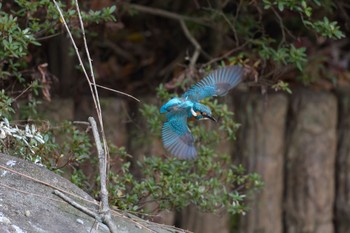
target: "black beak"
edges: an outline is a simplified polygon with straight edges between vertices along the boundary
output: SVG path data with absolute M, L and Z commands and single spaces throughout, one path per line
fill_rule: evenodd
M 207 116 L 202 116 L 209 119 L 215 122 L 217 122 L 217 121 L 214 117 L 206 115 Z

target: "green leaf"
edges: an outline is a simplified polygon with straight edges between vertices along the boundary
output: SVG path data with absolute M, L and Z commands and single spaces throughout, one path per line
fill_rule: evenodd
M 279 12 L 280 10 L 282 12 L 284 9 L 284 3 L 283 2 L 279 2 L 278 5 Z
M 109 12 L 111 15 L 114 11 L 115 13 L 116 7 L 115 5 L 114 5 L 109 8 Z

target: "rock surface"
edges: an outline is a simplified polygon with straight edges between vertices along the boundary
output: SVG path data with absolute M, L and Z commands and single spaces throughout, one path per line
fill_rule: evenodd
M 86 193 L 64 178 L 42 167 L 20 159 L 0 153 L 0 232 L 5 233 L 15 232 L 18 233 L 69 233 L 98 232 L 100 233 L 109 232 L 108 228 L 103 224 L 97 224 L 95 219 L 76 209 L 53 194 L 54 187 L 82 198 L 82 199 L 69 195 L 72 199 L 88 208 L 97 212 L 98 208 L 97 202 Z M 167 232 L 185 232 L 179 229 L 176 229 L 170 226 L 161 225 L 146 221 L 131 215 L 125 216 L 119 213 L 114 215 L 114 219 L 119 233 L 126 233 L 131 232 L 135 233 L 152 232 L 166 233 Z

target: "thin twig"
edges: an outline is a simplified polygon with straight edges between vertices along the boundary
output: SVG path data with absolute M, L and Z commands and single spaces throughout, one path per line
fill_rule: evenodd
M 0 165 L 0 168 L 7 171 L 11 172 L 11 173 L 19 175 L 28 179 L 44 185 L 49 187 L 60 191 L 60 192 L 68 194 L 85 201 L 87 201 L 91 203 L 96 204 L 96 202 L 87 200 L 85 199 L 84 198 L 72 193 L 70 193 L 60 188 L 54 186 L 50 184 L 32 177 L 20 172 L 14 170 L 10 168 Z
M 60 15 L 60 17 L 64 25 L 72 43 L 76 53 L 81 67 L 83 71 L 84 75 L 86 78 L 88 82 L 92 93 L 93 93 L 93 90 L 91 85 L 91 81 L 88 75 L 83 62 L 81 58 L 80 54 L 74 39 L 67 24 L 63 14 L 59 6 L 55 0 L 53 0 Z M 97 106 L 97 101 L 94 94 L 92 95 L 96 108 Z
M 102 147 L 100 138 L 97 127 L 96 122 L 93 117 L 88 117 L 89 121 L 91 125 L 94 138 L 95 141 L 98 154 L 99 161 L 99 165 L 101 196 L 101 206 L 100 213 L 102 217 L 103 222 L 107 225 L 112 233 L 117 232 L 117 228 L 112 220 L 108 201 L 108 192 L 106 183 L 107 177 L 106 178 L 107 170 L 106 161 L 105 157 L 106 157 L 104 149 Z
M 123 92 L 121 92 L 117 90 L 110 88 L 100 85 L 96 84 L 92 84 L 100 88 L 107 90 L 123 95 L 127 96 L 139 102 L 141 102 L 140 100 L 133 96 Z
M 102 219 L 100 215 L 81 205 L 61 192 L 57 190 L 54 190 L 53 193 L 77 209 L 90 216 L 96 219 L 97 221 L 102 222 Z
M 203 25 L 207 26 L 211 26 L 207 23 L 206 23 L 201 19 L 187 16 L 178 14 L 161 9 L 157 8 L 154 8 L 137 4 L 123 3 L 125 6 L 129 7 L 138 11 L 147 13 L 160 16 L 167 18 L 174 19 L 179 21 L 183 20 L 190 21 Z
M 68 34 L 70 38 L 76 53 L 80 64 L 84 74 L 87 78 L 89 83 L 90 83 L 89 77 L 85 68 L 82 61 L 81 57 L 79 53 L 79 51 L 73 37 L 67 24 L 63 14 L 56 0 L 53 0 L 53 1 L 55 4 L 56 8 L 58 11 L 60 15 L 60 20 L 62 20 L 63 24 L 65 27 Z
M 242 6 L 244 0 L 240 0 L 238 5 L 237 6 L 234 18 L 234 20 L 232 21 L 237 22 L 238 20 L 239 14 L 241 10 Z M 238 34 L 237 36 L 235 31 L 233 32 L 236 34 L 234 34 L 237 40 L 236 41 L 236 47 L 240 46 L 239 45 L 239 41 Z
M 16 102 L 18 98 L 24 94 L 26 92 L 32 87 L 33 83 L 30 84 L 30 85 L 17 96 L 15 97 L 13 102 Z
M 281 47 L 281 46 L 286 40 L 285 29 L 284 25 L 283 20 L 276 10 L 275 11 L 274 7 L 272 7 L 272 10 L 275 15 L 277 18 L 279 22 L 282 34 L 282 39 L 279 44 L 279 47 Z
M 79 5 L 77 0 L 75 0 L 75 3 L 77 11 L 80 24 L 81 32 L 82 30 L 82 35 L 84 43 L 84 46 L 88 60 L 90 70 L 91 80 L 89 78 L 86 73 L 86 78 L 90 81 L 89 84 L 91 85 L 96 83 L 95 80 L 93 68 L 92 63 L 92 59 L 91 59 L 87 44 L 86 39 L 85 33 L 85 29 L 83 23 L 80 11 Z M 95 85 L 92 87 L 90 87 L 92 90 L 92 94 L 96 101 L 95 105 L 100 123 L 101 128 L 103 129 L 103 125 L 102 118 L 101 113 L 102 115 L 101 107 L 100 105 L 98 92 L 96 87 Z M 82 64 L 81 64 L 82 66 L 84 65 Z
M 38 41 L 46 40 L 57 36 L 58 36 L 62 34 L 62 32 L 57 32 L 59 33 L 54 33 L 54 34 L 42 37 L 39 37 L 35 39 Z
M 200 45 L 197 40 L 193 37 L 188 28 L 186 25 L 185 21 L 190 21 L 207 26 L 211 26 L 199 19 L 182 15 L 156 8 L 153 8 L 141 5 L 124 3 L 127 6 L 139 11 L 172 19 L 179 21 L 180 24 L 183 31 L 185 35 L 195 47 L 195 50 L 190 60 L 190 68 L 194 68 L 195 65 L 198 58 L 201 52 L 206 58 L 210 59 L 210 55 L 209 55 L 203 51 Z
M 90 89 L 97 112 L 98 116 L 100 115 L 99 112 L 101 112 L 99 101 L 97 97 L 98 97 L 96 86 L 92 84 L 96 84 L 94 80 L 95 80 L 93 71 L 92 66 L 91 59 L 88 50 L 88 46 L 87 48 L 85 33 L 83 25 L 81 18 L 79 7 L 77 7 L 77 10 L 79 14 L 80 24 L 82 28 L 83 35 L 85 48 L 87 52 L 91 74 L 91 77 L 92 81 L 91 81 L 83 63 L 78 49 L 67 23 L 61 10 L 56 0 L 52 0 L 55 4 L 56 8 L 60 15 L 60 17 L 66 29 L 74 48 L 79 61 L 79 63 L 82 68 L 84 75 L 86 78 L 89 84 Z M 125 95 L 130 97 L 131 96 L 125 93 L 124 92 Z M 97 93 L 97 96 L 94 94 Z M 95 89 L 92 88 L 95 87 Z
M 129 53 L 129 51 L 126 51 L 126 50 L 119 47 L 116 43 L 106 39 L 102 42 L 96 44 L 102 47 L 106 47 L 108 49 L 113 51 L 117 56 L 117 57 L 121 57 L 133 63 L 137 63 L 137 62 L 136 58 Z
M 74 48 L 79 61 L 79 63 L 86 78 L 89 84 L 90 90 L 91 91 L 95 107 L 96 107 L 97 114 L 99 115 L 99 109 L 97 106 L 97 102 L 95 94 L 91 84 L 91 81 L 83 63 L 80 55 L 77 46 L 66 21 L 62 12 L 56 0 L 53 0 L 60 15 L 60 17 L 64 25 L 69 36 L 71 41 Z
M 41 199 L 46 199 L 62 203 L 63 203 L 65 202 L 59 199 L 53 198 L 51 198 L 46 195 L 41 195 L 34 193 L 25 191 L 15 188 L 11 186 L 0 183 L 0 187 L 1 186 L 7 189 L 8 190 L 12 190 L 16 193 L 21 193 L 27 195 L 29 195 L 37 197 Z
M 246 42 L 244 43 L 238 47 L 232 49 L 221 56 L 214 58 L 203 65 L 203 66 L 207 66 L 211 64 L 221 60 L 228 57 L 229 56 L 234 53 L 238 51 L 243 49 L 248 43 L 249 42 Z
M 86 41 L 85 30 L 82 19 L 78 2 L 78 0 L 75 0 L 75 3 L 78 14 L 80 25 L 82 32 L 83 36 L 84 46 L 87 56 L 90 69 L 90 73 L 92 81 L 93 82 L 89 82 L 92 96 L 96 99 L 95 103 L 95 107 L 97 112 L 98 119 L 100 126 L 101 134 L 103 139 L 104 153 L 104 157 L 106 165 L 106 168 L 108 165 L 109 157 L 109 153 L 106 136 L 105 134 L 103 120 L 102 113 L 99 96 L 98 91 L 96 86 L 96 82 L 93 69 L 92 60 L 89 51 L 88 46 Z
M 235 28 L 234 24 L 230 22 L 230 20 L 222 10 L 222 6 L 220 11 L 211 7 L 212 8 L 207 7 L 209 8 L 202 8 L 212 13 L 217 14 L 221 16 L 226 22 L 231 29 L 234 35 L 234 38 L 236 46 L 237 48 L 239 45 L 239 39 L 236 28 Z M 237 20 L 238 19 L 234 18 L 233 22 L 237 22 Z M 225 3 L 221 5 L 223 6 L 227 3 Z
M 74 121 L 71 123 L 76 124 L 84 125 L 89 126 L 90 126 L 90 123 L 86 121 Z
M 198 42 L 191 34 L 183 19 L 179 20 L 182 29 L 185 34 L 185 35 L 194 46 L 195 48 L 195 50 L 190 60 L 190 64 L 189 65 L 190 69 L 193 69 L 195 65 L 200 54 L 201 48 L 200 44 Z
M 223 17 L 226 22 L 230 27 L 233 33 L 235 40 L 235 44 L 237 48 L 239 45 L 239 39 L 237 31 L 233 23 L 230 22 L 230 21 L 224 12 L 221 12 L 222 17 Z M 236 20 L 235 22 L 237 22 Z

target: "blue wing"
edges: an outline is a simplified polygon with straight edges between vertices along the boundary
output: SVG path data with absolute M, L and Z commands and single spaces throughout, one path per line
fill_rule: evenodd
M 174 97 L 165 104 L 160 108 L 160 113 L 164 113 L 172 111 L 174 111 L 178 110 L 180 106 L 183 101 L 177 97 Z
M 194 140 L 193 136 L 188 128 L 187 123 L 187 115 L 185 111 L 180 111 L 175 113 L 171 113 L 171 116 L 167 117 L 169 120 L 163 124 L 162 133 L 162 140 L 165 148 L 172 154 L 177 157 L 181 159 L 193 159 L 197 156 L 197 152 L 194 146 Z
M 196 102 L 205 98 L 215 96 L 222 96 L 226 95 L 228 91 L 240 83 L 242 79 L 244 71 L 242 67 L 236 65 L 234 66 L 229 66 L 217 69 L 212 72 L 207 76 L 199 82 L 191 87 L 188 91 L 184 93 L 182 97 L 187 98 L 187 100 L 195 101 Z

